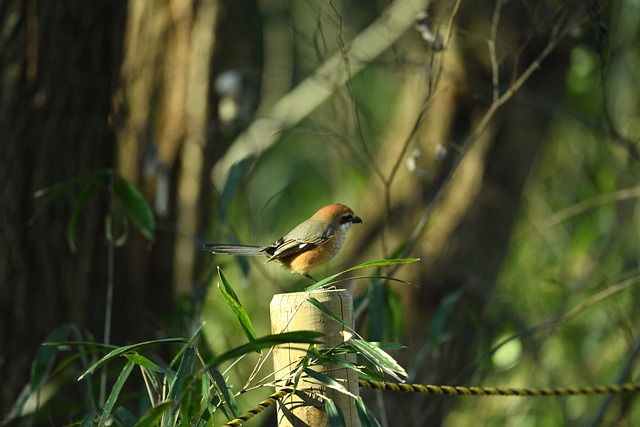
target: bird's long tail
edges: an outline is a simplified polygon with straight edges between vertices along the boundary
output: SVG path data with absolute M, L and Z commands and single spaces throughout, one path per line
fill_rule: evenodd
M 222 244 L 203 244 L 203 250 L 209 251 L 215 254 L 226 254 L 238 256 L 254 256 L 265 255 L 263 251 L 266 248 L 259 246 L 240 245 Z

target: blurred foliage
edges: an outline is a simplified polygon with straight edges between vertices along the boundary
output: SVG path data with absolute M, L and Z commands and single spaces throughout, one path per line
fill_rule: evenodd
M 640 164 L 633 154 L 617 143 L 615 136 L 607 133 L 606 96 L 609 104 L 626 101 L 615 98 L 620 86 L 629 84 L 628 79 L 603 81 L 598 54 L 592 45 L 580 44 L 571 51 L 571 65 L 567 73 L 566 110 L 558 114 L 549 132 L 546 150 L 535 173 L 530 177 L 517 226 L 492 299 L 482 316 L 498 332 L 494 341 L 484 343 L 489 349 L 507 337 L 512 338 L 481 366 L 482 384 L 546 386 L 597 384 L 640 378 L 638 366 L 640 279 L 638 243 L 640 235 L 640 204 L 639 200 Z M 513 425 L 525 426 L 540 425 L 635 425 L 640 418 L 636 396 L 614 397 L 615 405 L 633 405 L 626 419 L 603 421 L 595 415 L 606 409 L 607 398 L 580 397 L 536 400 L 484 399 L 458 401 L 446 424 L 452 426 L 476 425 L 479 417 L 486 426 Z M 637 94 L 640 89 L 637 71 L 626 69 L 627 76 L 635 75 L 636 80 L 624 90 Z M 640 51 L 626 47 L 625 61 L 636 62 Z M 515 334 L 546 322 L 547 326 L 524 336 Z M 552 322 L 569 313 L 573 315 L 564 322 Z M 609 77 L 622 71 L 613 67 L 608 69 Z M 626 131 L 632 127 L 631 123 L 617 122 Z M 632 110 L 638 109 L 637 99 Z M 632 10 L 638 12 L 637 3 Z
M 640 379 L 637 360 L 640 347 L 640 250 L 640 163 L 638 147 L 640 100 L 638 30 L 640 6 L 636 0 L 608 4 L 608 49 L 600 50 L 587 24 L 572 33 L 565 82 L 547 82 L 564 90 L 560 103 L 538 107 L 551 117 L 534 169 L 529 175 L 505 260 L 480 312 L 470 310 L 460 315 L 473 324 L 474 346 L 460 375 L 474 385 L 509 387 L 579 386 Z M 363 229 L 351 232 L 341 256 L 317 273 L 321 277 L 366 260 L 375 251 L 394 256 L 407 246 L 408 234 L 421 235 L 420 218 L 426 218 L 426 229 L 462 214 L 448 210 L 430 213 L 440 191 L 450 183 L 434 169 L 454 170 L 459 159 L 471 157 L 476 174 L 458 194 L 446 194 L 466 209 L 468 187 L 478 185 L 492 152 L 485 141 L 495 137 L 497 125 L 477 130 L 491 101 L 491 60 L 487 48 L 492 6 L 474 15 L 473 8 L 487 6 L 478 2 L 455 26 L 456 48 L 441 53 L 453 63 L 443 74 L 432 48 L 415 32 L 408 34 L 380 57 L 368 64 L 307 118 L 277 133 L 277 141 L 263 152 L 250 152 L 230 169 L 224 187 L 211 189 L 215 196 L 208 206 L 212 220 L 207 236 L 191 236 L 195 240 L 251 244 L 270 244 L 327 203 L 346 202 L 364 220 Z M 224 375 L 190 376 L 196 355 L 191 345 L 174 352 L 176 359 L 159 369 L 146 358 L 136 358 L 138 347 L 120 347 L 121 353 L 108 355 L 106 362 L 127 355 L 126 376 L 134 366 L 165 375 L 173 390 L 184 390 L 176 380 L 202 379 L 205 391 L 217 384 L 223 394 L 241 389 L 247 377 L 267 378 L 271 367 L 257 364 L 258 350 L 269 346 L 258 341 L 270 333 L 268 306 L 273 293 L 304 290 L 308 282 L 262 260 L 208 255 L 192 295 L 182 297 L 174 327 L 180 336 L 193 336 L 203 323 L 200 339 L 208 361 L 197 368 L 207 368 L 216 357 L 243 355 Z M 400 270 L 377 269 L 371 276 L 340 283 L 355 293 L 357 332 L 370 341 L 404 341 L 410 326 L 423 332 L 422 342 L 410 349 L 393 348 L 392 356 L 405 355 L 409 363 L 403 368 L 390 357 L 393 373 L 406 370 L 411 380 L 420 366 L 442 356 L 442 345 L 460 337 L 454 315 L 470 289 L 437 289 L 421 307 L 420 324 L 408 325 L 415 309 L 384 276 L 416 278 L 424 289 L 432 285 L 423 263 Z M 267 68 L 261 86 L 266 92 L 282 78 L 296 86 L 382 13 L 375 7 L 338 2 L 293 3 L 288 11 L 276 10 L 264 17 L 266 27 L 285 18 L 291 49 L 281 63 L 292 65 L 280 75 Z M 623 420 L 599 419 L 607 410 L 607 398 L 577 396 L 568 398 L 454 398 L 442 424 L 449 426 L 495 425 L 640 424 L 640 409 L 635 396 L 615 397 L 615 406 L 631 405 Z M 147 209 L 139 210 L 142 195 L 123 178 L 115 190 L 130 220 L 148 237 L 155 224 Z M 253 393 L 236 396 L 228 411 L 250 407 L 272 391 L 264 387 Z M 510 45 L 512 35 L 496 24 L 497 44 L 510 54 L 523 47 Z M 439 249 L 444 254 L 464 246 L 446 235 Z M 433 30 L 448 38 L 447 19 L 434 20 Z M 220 269 L 224 271 L 224 293 L 212 288 Z M 462 65 L 461 57 L 480 56 L 485 69 L 475 61 Z M 159 417 L 178 408 L 162 407 L 148 417 Z M 507 62 L 494 65 L 503 82 Z M 491 242 L 471 248 L 480 257 Z M 417 252 L 433 257 L 428 241 Z M 378 354 L 378 349 L 364 345 L 356 350 Z M 404 120 L 416 130 L 397 129 Z M 449 127 L 432 137 L 442 121 Z M 514 75 L 531 63 L 514 65 Z M 435 87 L 439 79 L 449 79 L 446 87 Z M 360 234 L 359 247 L 353 244 L 353 233 Z M 443 112 L 434 119 L 428 115 L 438 108 Z M 268 117 L 269 105 L 257 109 Z M 475 272 L 465 272 L 472 286 Z M 395 407 L 388 407 L 389 418 L 393 420 Z M 204 415 L 196 421 L 205 424 L 210 420 Z M 198 388 L 192 404 L 202 397 Z M 483 107 L 465 110 L 475 102 Z M 477 236 L 466 236 L 473 245 Z

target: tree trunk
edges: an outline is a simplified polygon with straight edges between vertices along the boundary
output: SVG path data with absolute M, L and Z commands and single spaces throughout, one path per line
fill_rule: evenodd
M 6 413 L 29 377 L 29 365 L 40 344 L 56 325 L 70 321 L 87 328 L 101 338 L 104 319 L 104 301 L 106 278 L 105 214 L 108 208 L 108 193 L 101 189 L 80 214 L 75 233 L 77 252 L 73 254 L 66 242 L 66 228 L 79 192 L 72 190 L 39 211 L 40 200 L 34 199 L 34 191 L 89 174 L 113 164 L 114 140 L 109 123 L 113 87 L 118 83 L 126 2 L 116 0 L 41 2 L 26 0 L 6 0 L 0 7 L 0 26 L 3 30 L 0 45 L 3 66 L 0 70 L 0 127 L 2 134 L 0 149 L 0 305 L 0 413 Z

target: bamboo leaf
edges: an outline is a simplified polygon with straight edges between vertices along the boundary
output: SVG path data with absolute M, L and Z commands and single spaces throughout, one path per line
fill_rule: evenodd
M 118 357 L 125 355 L 125 354 L 134 352 L 140 348 L 151 345 L 166 343 L 184 343 L 189 342 L 183 338 L 167 338 L 165 339 L 161 339 L 148 341 L 115 348 L 92 365 L 78 378 L 79 381 L 99 368 L 105 364 Z
M 185 351 L 184 351 L 182 359 L 175 376 L 171 382 L 168 396 L 170 400 L 178 400 L 181 396 L 182 386 L 188 379 L 191 375 L 195 356 L 195 351 L 192 345 L 188 345 Z
M 356 397 L 355 402 L 356 409 L 361 423 L 363 427 L 380 427 L 380 425 L 373 415 L 366 406 L 363 401 L 361 397 Z
M 239 410 L 234 396 L 222 374 L 218 370 L 214 368 L 210 368 L 209 371 L 212 375 L 217 386 L 232 414 L 234 418 L 239 418 L 240 416 Z
M 331 427 L 346 427 L 344 416 L 341 410 L 335 403 L 332 399 L 325 399 L 325 410 L 328 417 L 329 425 Z
M 207 369 L 218 366 L 225 361 L 241 356 L 248 353 L 272 347 L 278 345 L 288 343 L 293 343 L 316 344 L 322 342 L 318 339 L 324 335 L 316 331 L 296 331 L 292 332 L 288 332 L 272 335 L 268 335 L 258 338 L 253 341 L 238 347 L 229 350 L 216 357 L 207 367 Z
M 320 288 L 328 286 L 335 283 L 335 279 L 345 273 L 368 267 L 374 267 L 398 265 L 411 263 L 419 261 L 419 258 L 406 258 L 404 259 L 387 259 L 371 261 L 359 264 L 343 271 L 327 277 L 308 287 L 305 291 L 306 293 L 310 293 Z
M 355 334 L 354 329 L 342 319 L 339 317 L 320 302 L 316 299 L 312 297 L 306 299 L 308 303 L 309 303 L 319 310 L 331 319 L 342 325 L 345 329 Z
M 171 409 L 174 402 L 169 400 L 158 404 L 148 410 L 138 421 L 133 427 L 154 427 L 158 426 L 161 419 L 166 412 Z
M 125 354 L 126 358 L 137 365 L 146 369 L 153 372 L 160 372 L 161 374 L 165 370 L 152 361 L 144 356 L 136 353 Z
M 387 353 L 373 344 L 361 339 L 353 338 L 349 341 L 349 344 L 356 348 L 360 353 L 372 363 L 388 374 L 400 381 L 403 381 L 407 376 L 405 369 L 400 365 Z M 399 378 L 399 375 L 405 378 Z
M 154 237 L 155 221 L 152 209 L 138 189 L 129 181 L 120 175 L 115 175 L 113 185 L 114 194 L 135 226 L 137 227 L 148 240 L 153 241 Z
M 333 378 L 323 373 L 315 371 L 309 368 L 306 368 L 302 371 L 310 377 L 318 381 L 322 384 L 341 393 L 345 394 L 351 397 L 355 398 L 356 396 L 351 392 L 342 384 Z
M 69 221 L 66 232 L 67 242 L 72 251 L 74 254 L 77 250 L 75 243 L 75 230 L 78 219 L 81 212 L 95 192 L 99 187 L 99 183 L 92 181 L 86 184 L 82 192 L 75 202 Z
M 108 420 L 111 415 L 114 406 L 124 385 L 135 365 L 132 361 L 127 361 L 113 386 L 110 394 L 105 403 L 102 414 L 100 418 L 100 425 L 107 425 Z
M 218 287 L 225 301 L 234 313 L 249 341 L 254 341 L 257 337 L 249 316 L 242 306 L 237 295 L 221 269 L 218 266 L 218 273 L 221 281 L 218 283 Z

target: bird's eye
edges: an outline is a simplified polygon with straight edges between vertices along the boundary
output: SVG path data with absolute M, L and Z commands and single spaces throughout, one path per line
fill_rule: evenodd
M 346 214 L 342 216 L 340 222 L 342 224 L 348 223 L 353 221 L 353 215 L 349 214 Z

